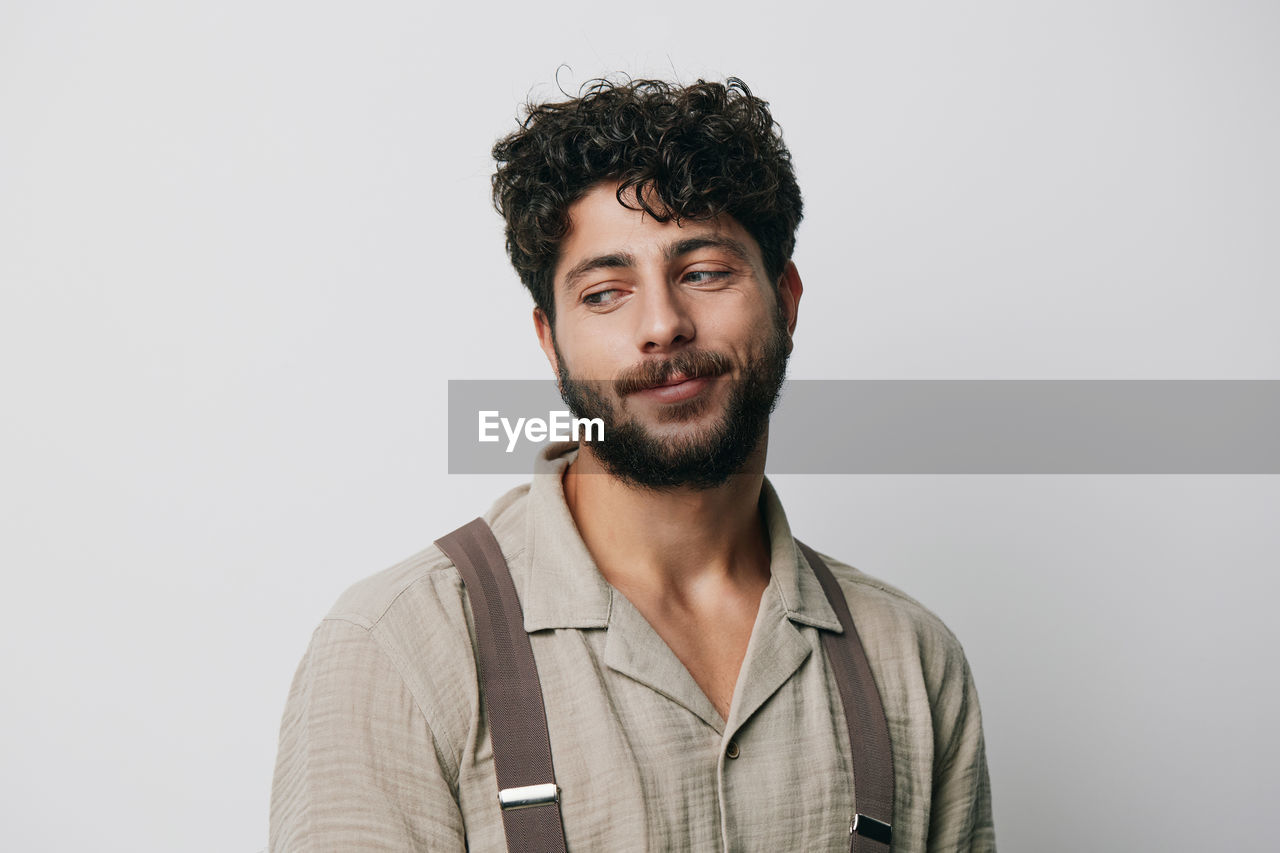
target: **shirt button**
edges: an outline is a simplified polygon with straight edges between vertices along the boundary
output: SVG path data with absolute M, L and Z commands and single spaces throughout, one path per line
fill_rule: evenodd
M 735 759 L 739 757 L 740 753 L 740 748 L 736 741 L 731 740 L 726 747 L 726 756 L 730 759 Z

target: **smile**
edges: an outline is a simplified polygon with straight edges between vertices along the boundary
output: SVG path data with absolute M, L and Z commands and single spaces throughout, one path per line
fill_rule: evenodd
M 666 384 L 636 392 L 636 396 L 661 403 L 672 403 L 681 402 L 697 395 L 713 381 L 713 377 L 699 377 L 701 378 L 679 379 Z

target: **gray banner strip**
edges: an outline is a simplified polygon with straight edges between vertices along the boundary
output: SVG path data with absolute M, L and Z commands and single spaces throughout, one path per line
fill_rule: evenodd
M 793 380 L 787 382 L 771 422 L 767 471 L 775 474 L 1280 474 L 1280 380 Z M 450 380 L 449 385 L 449 473 L 530 473 L 535 452 L 547 441 L 530 441 L 539 431 L 510 433 L 521 417 L 550 423 L 565 409 L 552 380 Z M 489 434 L 499 440 L 479 442 L 481 412 L 491 412 Z M 567 415 L 557 417 L 562 433 L 568 429 Z

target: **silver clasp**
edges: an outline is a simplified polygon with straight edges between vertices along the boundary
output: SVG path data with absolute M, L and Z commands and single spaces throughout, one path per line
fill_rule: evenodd
M 526 786 L 501 789 L 499 793 L 499 800 L 502 810 L 524 808 L 558 802 L 559 788 L 555 783 L 546 783 Z

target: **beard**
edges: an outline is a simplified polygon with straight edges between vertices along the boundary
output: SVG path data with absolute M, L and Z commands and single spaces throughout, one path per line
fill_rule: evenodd
M 663 384 L 678 373 L 690 379 L 721 376 L 732 368 L 732 360 L 720 353 L 702 350 L 684 350 L 661 362 L 644 362 L 624 372 L 611 383 L 618 406 L 596 387 L 603 383 L 573 378 L 558 351 L 560 395 L 576 418 L 600 418 L 604 425 L 603 440 L 589 442 L 593 454 L 611 474 L 632 485 L 659 492 L 689 487 L 700 491 L 724 484 L 732 475 L 740 473 L 765 434 L 771 412 L 776 405 L 786 370 L 789 340 L 782 318 L 776 317 L 767 339 L 746 358 L 740 379 L 734 380 L 721 418 L 676 436 L 658 435 L 624 411 L 626 394 Z M 661 407 L 656 417 L 662 423 L 677 423 L 703 414 L 711 404 L 710 395 L 704 392 L 684 401 Z

